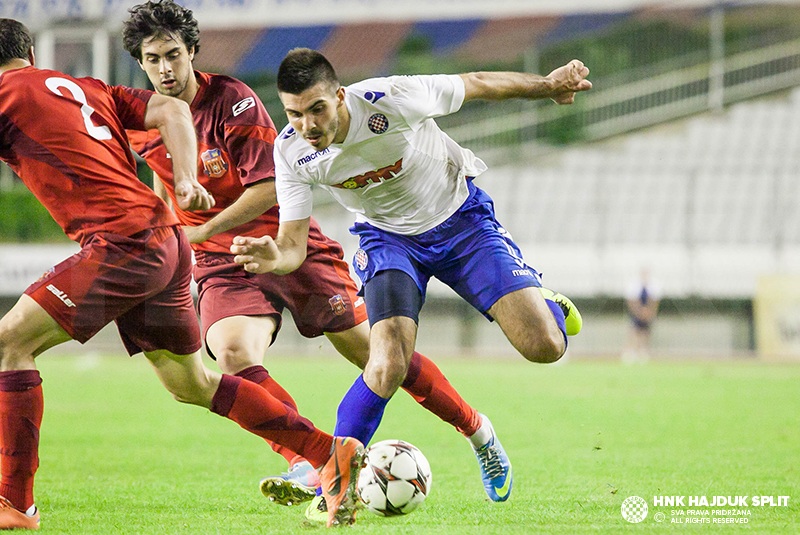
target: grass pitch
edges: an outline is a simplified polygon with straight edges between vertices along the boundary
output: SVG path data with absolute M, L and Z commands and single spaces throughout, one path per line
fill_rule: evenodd
M 613 533 L 740 532 L 800 533 L 800 366 L 737 362 L 659 363 L 637 366 L 583 362 L 541 366 L 519 360 L 438 360 L 438 364 L 467 400 L 490 417 L 513 463 L 515 478 L 512 499 L 500 505 L 486 501 L 476 462 L 467 441 L 401 392 L 391 402 L 375 439 L 400 438 L 419 446 L 431 462 L 433 477 L 432 493 L 420 509 L 405 517 L 384 519 L 363 511 L 348 533 L 449 534 Z M 262 476 L 286 470 L 284 461 L 261 441 L 233 423 L 201 409 L 176 403 L 159 384 L 144 357 L 69 357 L 45 354 L 38 359 L 44 381 L 45 405 L 36 496 L 42 515 L 42 532 L 80 534 L 277 534 L 323 532 L 325 528 L 305 524 L 302 506 L 289 508 L 269 504 L 256 487 Z M 332 431 L 337 403 L 356 375 L 356 370 L 332 352 L 329 358 L 269 358 L 270 372 L 294 395 L 302 411 L 321 428 Z M 788 506 L 702 507 L 689 505 L 690 496 L 731 496 L 788 496 Z M 621 503 L 629 496 L 642 496 L 649 504 L 648 516 L 639 524 L 628 523 L 621 515 Z M 746 523 L 710 524 L 720 510 L 735 510 Z M 653 506 L 655 496 L 684 497 L 685 506 Z

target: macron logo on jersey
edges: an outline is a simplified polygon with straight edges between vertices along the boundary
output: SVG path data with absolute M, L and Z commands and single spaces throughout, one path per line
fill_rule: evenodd
M 252 97 L 248 97 L 233 105 L 232 110 L 234 116 L 237 116 L 249 109 L 255 107 L 255 99 Z
M 330 153 L 330 148 L 326 148 L 321 151 L 317 151 L 313 153 L 307 155 L 297 160 L 297 165 L 302 166 L 316 159 L 317 158 Z
M 290 127 L 281 137 L 281 139 L 287 139 L 293 136 L 297 132 L 293 129 L 295 128 Z

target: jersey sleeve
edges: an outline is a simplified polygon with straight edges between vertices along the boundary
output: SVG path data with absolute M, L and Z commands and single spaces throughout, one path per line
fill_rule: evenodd
M 280 208 L 280 221 L 302 220 L 311 217 L 313 206 L 313 197 L 311 184 L 302 180 L 292 169 L 277 147 L 274 154 L 276 174 L 276 191 L 278 204 Z
M 390 80 L 394 87 L 393 94 L 398 105 L 399 111 L 411 125 L 420 123 L 426 120 L 454 113 L 460 109 L 463 104 L 465 96 L 465 88 L 463 80 L 457 75 L 440 75 L 392 76 Z
M 276 134 L 276 129 L 272 120 L 265 107 L 256 94 L 246 84 L 237 84 L 236 91 L 231 92 L 231 97 L 226 108 L 226 115 L 223 119 L 224 139 L 227 151 L 238 171 L 241 182 L 245 186 L 268 179 L 275 180 L 275 164 L 273 158 L 273 151 Z
M 131 88 L 123 86 L 111 86 L 110 91 L 116 107 L 117 112 L 122 124 L 126 130 L 145 130 L 144 121 L 147 105 L 154 92 L 146 90 Z

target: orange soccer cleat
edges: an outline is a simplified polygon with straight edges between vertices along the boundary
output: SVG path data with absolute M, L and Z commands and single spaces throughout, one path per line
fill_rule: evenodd
M 18 529 L 39 530 L 39 514 L 38 510 L 31 516 L 15 508 L 7 498 L 0 496 L 0 530 Z
M 320 478 L 323 495 L 327 504 L 328 514 L 327 527 L 354 524 L 358 499 L 356 487 L 359 473 L 365 457 L 365 450 L 363 445 L 356 439 L 349 437 L 334 437 L 330 458 L 320 471 Z

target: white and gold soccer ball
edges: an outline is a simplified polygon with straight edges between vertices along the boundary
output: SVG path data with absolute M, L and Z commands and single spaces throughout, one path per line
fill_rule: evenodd
M 418 448 L 402 440 L 392 439 L 375 443 L 367 449 L 365 464 L 360 473 L 357 485 L 358 493 L 367 510 L 381 516 L 393 516 L 407 514 L 414 510 L 425 500 L 431 489 L 432 475 L 429 462 Z

